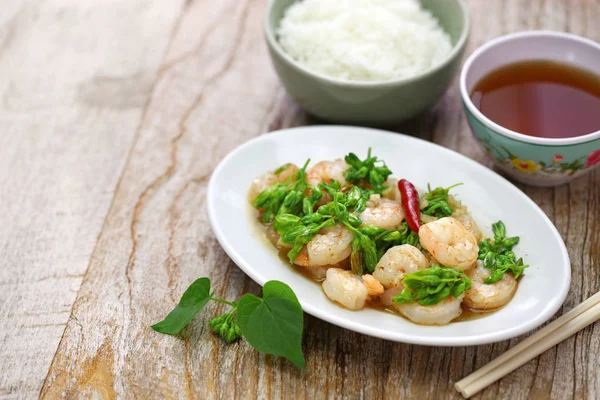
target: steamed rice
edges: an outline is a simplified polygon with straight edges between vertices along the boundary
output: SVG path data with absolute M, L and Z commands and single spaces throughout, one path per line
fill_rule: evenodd
M 288 8 L 277 31 L 278 39 L 282 47 L 292 58 L 311 70 L 337 79 L 357 81 L 381 81 L 409 77 L 431 68 L 446 58 L 452 49 L 450 38 L 430 12 L 423 9 L 417 0 L 305 0 L 294 4 Z

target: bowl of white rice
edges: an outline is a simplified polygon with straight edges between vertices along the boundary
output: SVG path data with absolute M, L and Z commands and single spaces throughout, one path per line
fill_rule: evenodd
M 424 111 L 442 97 L 459 65 L 469 32 L 468 10 L 463 0 L 271 0 L 267 8 L 264 23 L 265 35 L 274 68 L 286 89 L 299 105 L 313 115 L 332 122 L 366 125 L 390 125 L 412 118 Z

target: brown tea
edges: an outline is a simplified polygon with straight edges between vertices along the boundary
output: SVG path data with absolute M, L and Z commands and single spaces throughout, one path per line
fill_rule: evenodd
M 498 69 L 483 77 L 475 86 L 471 94 L 474 105 L 489 119 L 506 128 L 527 135 L 548 138 L 566 138 L 580 136 L 600 130 L 600 77 L 583 69 L 566 64 L 540 60 L 514 63 Z

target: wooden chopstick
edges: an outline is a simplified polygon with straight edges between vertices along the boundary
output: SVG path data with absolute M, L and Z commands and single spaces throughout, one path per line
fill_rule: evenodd
M 560 317 L 486 365 L 459 381 L 455 383 L 455 388 L 466 398 L 478 392 L 556 344 L 567 338 L 600 318 L 600 291 L 564 315 Z

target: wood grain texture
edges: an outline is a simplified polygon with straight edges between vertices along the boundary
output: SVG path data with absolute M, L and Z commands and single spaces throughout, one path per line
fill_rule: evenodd
M 164 55 L 171 29 L 179 13 L 179 5 L 169 1 L 93 2 L 3 2 L 0 12 L 0 234 L 0 398 L 29 398 L 37 396 L 62 336 L 74 302 L 111 202 L 155 75 Z
M 77 102 L 105 93 L 113 106 L 70 105 L 74 98 L 48 75 L 41 82 L 31 61 L 21 61 L 31 69 L 31 81 L 54 93 L 49 101 L 37 91 L 10 89 L 9 79 L 3 77 L 2 93 L 22 93 L 23 110 L 5 123 L 24 132 L 19 137 L 2 134 L 2 153 L 0 176 L 10 184 L 0 186 L 1 199 L 0 222 L 8 221 L 9 230 L 0 232 L 0 241 L 13 264 L 20 262 L 11 273 L 3 256 L 0 319 L 10 321 L 0 329 L 0 357 L 13 357 L 1 362 L 0 397 L 31 397 L 46 373 L 39 374 L 55 350 L 68 311 L 71 315 L 39 395 L 45 398 L 311 398 L 460 398 L 451 385 L 521 339 L 477 347 L 435 348 L 394 343 L 361 335 L 307 316 L 304 345 L 308 371 L 301 373 L 286 361 L 257 353 L 244 342 L 226 346 L 209 332 L 206 322 L 223 307 L 210 303 L 178 339 L 153 332 L 147 327 L 164 316 L 176 303 L 183 290 L 197 277 L 209 276 L 218 295 L 233 299 L 246 292 L 258 293 L 261 289 L 241 272 L 223 252 L 211 232 L 205 210 L 206 181 L 215 165 L 237 145 L 268 130 L 320 122 L 302 112 L 286 95 L 269 64 L 260 26 L 266 0 L 197 0 L 182 4 L 170 2 L 100 3 L 51 3 L 71 18 L 65 24 L 89 41 L 106 32 L 119 37 L 122 48 L 135 53 L 117 54 L 122 49 L 100 47 L 83 58 L 100 64 L 101 78 L 78 93 Z M 595 399 L 600 397 L 600 324 L 592 325 L 480 393 L 476 398 Z M 600 172 L 594 172 L 569 185 L 554 189 L 521 188 L 552 218 L 568 246 L 573 264 L 573 281 L 564 311 L 600 289 Z M 473 27 L 467 53 L 491 38 L 517 30 L 542 28 L 569 31 L 600 41 L 600 2 L 583 0 L 471 1 Z M 491 165 L 472 139 L 461 109 L 456 81 L 438 104 L 422 116 L 395 129 L 436 142 Z M 49 147 L 47 138 L 26 135 L 43 106 L 64 108 L 64 121 L 57 117 L 48 133 L 85 130 L 79 137 L 62 132 L 60 146 Z M 71 62 L 82 55 L 69 53 L 69 46 L 58 49 L 58 37 L 44 36 L 37 54 L 42 60 L 61 50 L 56 62 Z M 55 32 L 63 40 L 69 36 L 56 25 L 51 29 L 39 21 L 17 21 L 13 28 Z M 135 76 L 141 69 L 146 83 L 138 92 L 138 83 L 115 83 L 114 76 Z M 36 324 L 40 321 L 59 324 L 28 336 L 24 323 Z M 60 276 L 66 271 L 78 277 L 35 283 L 44 274 Z M 89 81 L 71 71 L 63 71 L 65 81 Z M 76 179 L 61 177 L 74 169 L 84 186 L 71 186 Z M 21 358 L 32 364 L 20 370 L 9 368 Z M 49 167 L 29 161 L 42 152 Z M 102 23 L 115 19 L 122 21 L 121 31 Z M 10 65 L 0 52 L 0 67 L 10 73 Z M 88 8 L 105 12 L 86 22 L 95 13 L 80 11 Z M 70 220 L 54 214 L 68 208 Z M 11 27 L 0 30 L 0 40 L 10 34 Z M 27 320 L 22 310 L 39 314 Z M 129 158 L 126 148 L 134 141 Z M 42 208 L 47 202 L 57 208 Z M 8 17 L 0 21 L 6 28 Z

